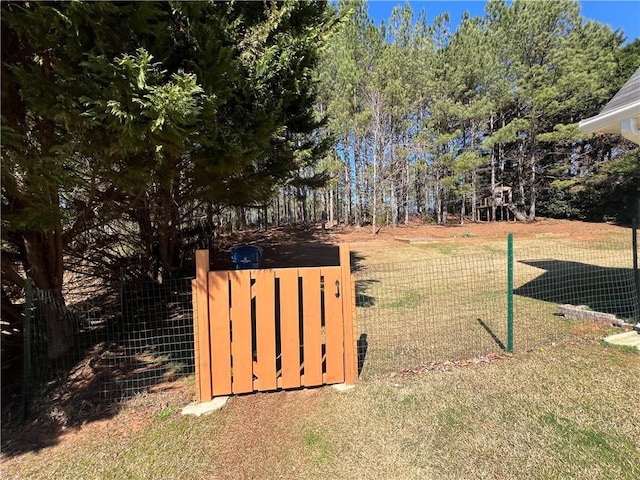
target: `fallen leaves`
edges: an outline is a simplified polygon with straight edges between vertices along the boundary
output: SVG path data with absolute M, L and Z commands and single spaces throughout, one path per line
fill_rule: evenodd
M 416 368 L 407 369 L 391 374 L 391 377 L 405 377 L 420 374 L 431 371 L 449 371 L 472 366 L 485 363 L 492 363 L 500 360 L 513 358 L 511 354 L 503 353 L 489 353 L 489 354 L 468 359 L 455 361 L 449 360 L 438 362 L 432 362 L 415 367 Z

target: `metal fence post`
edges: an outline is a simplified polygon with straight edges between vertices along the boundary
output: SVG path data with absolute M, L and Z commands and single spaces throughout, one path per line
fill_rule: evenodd
M 30 407 L 32 386 L 32 360 L 31 356 L 32 350 L 32 327 L 33 301 L 33 287 L 32 280 L 27 278 L 25 282 L 25 300 L 24 313 L 23 336 L 23 380 L 22 384 L 23 396 L 23 420 L 27 419 Z
M 513 269 L 514 265 L 513 258 L 513 234 L 509 233 L 507 237 L 507 282 L 507 344 L 506 349 L 507 353 L 513 353 L 513 282 L 514 284 Z
M 634 217 L 632 227 L 632 238 L 633 260 L 633 269 L 638 308 L 636 323 L 640 323 L 640 272 L 638 262 L 638 241 L 637 237 L 638 225 L 638 221 Z

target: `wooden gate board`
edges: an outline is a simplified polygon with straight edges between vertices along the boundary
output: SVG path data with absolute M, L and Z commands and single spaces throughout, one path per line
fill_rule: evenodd
M 339 383 L 354 384 L 357 377 L 357 364 L 353 315 L 353 301 L 354 289 L 350 268 L 348 245 L 341 245 L 340 250 L 340 266 L 218 271 L 208 271 L 209 261 L 208 250 L 196 251 L 196 278 L 193 282 L 196 379 L 198 401 L 208 401 L 214 396 Z

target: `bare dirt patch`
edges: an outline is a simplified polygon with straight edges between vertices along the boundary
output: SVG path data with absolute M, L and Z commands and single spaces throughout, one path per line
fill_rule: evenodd
M 492 222 L 438 225 L 415 222 L 395 228 L 383 226 L 374 235 L 371 226 L 353 227 L 340 224 L 331 226 L 324 231 L 319 224 L 272 228 L 265 230 L 247 230 L 238 234 L 222 236 L 211 253 L 211 268 L 217 270 L 235 269 L 231 259 L 231 247 L 238 245 L 256 245 L 263 249 L 263 257 L 259 267 L 270 268 L 339 265 L 339 244 L 350 244 L 352 255 L 352 268 L 358 268 L 371 260 L 378 263 L 393 263 L 406 257 L 413 245 L 423 243 L 431 256 L 455 254 L 459 251 L 481 243 L 506 245 L 507 234 L 514 233 L 515 242 L 538 239 L 550 242 L 556 239 L 571 242 L 596 242 L 614 237 L 626 238 L 631 236 L 628 228 L 604 223 L 592 223 L 542 218 L 532 223 L 513 222 Z M 416 250 L 422 256 L 426 250 Z
M 237 234 L 223 236 L 212 256 L 212 267 L 222 269 L 234 269 L 230 256 L 230 247 L 234 245 L 251 244 L 260 246 L 264 251 L 262 267 L 273 268 L 277 267 L 337 265 L 339 261 L 337 245 L 347 243 L 357 246 L 385 247 L 406 243 L 410 240 L 461 243 L 483 242 L 505 239 L 508 233 L 513 233 L 517 239 L 536 238 L 566 238 L 578 241 L 598 240 L 610 236 L 617 236 L 625 234 L 628 228 L 606 223 L 594 223 L 542 218 L 532 223 L 512 222 L 491 222 L 437 225 L 415 222 L 395 228 L 382 226 L 373 234 L 371 226 L 353 227 L 338 224 L 323 231 L 319 225 L 300 226 L 273 228 L 265 231 L 249 230 Z
M 216 463 L 220 478 L 268 478 L 275 471 L 288 472 L 285 476 L 294 477 L 294 471 L 303 467 L 306 460 L 300 446 L 301 442 L 299 437 L 303 434 L 305 419 L 312 415 L 318 406 L 322 397 L 322 388 L 250 394 L 233 398 L 223 410 L 228 419 L 227 427 L 219 441 L 219 447 L 216 452 Z
M 414 223 L 407 226 L 403 225 L 397 228 L 381 227 L 377 234 L 373 233 L 371 227 L 351 228 L 340 227 L 331 232 L 331 236 L 340 242 L 357 243 L 394 244 L 398 242 L 398 238 L 428 239 L 454 241 L 485 241 L 505 238 L 507 234 L 511 233 L 520 238 L 561 238 L 566 237 L 578 240 L 587 240 L 596 239 L 626 230 L 624 227 L 603 223 L 591 223 L 574 221 L 550 219 L 541 219 L 533 223 L 511 222 L 495 222 L 440 225 L 427 225 Z

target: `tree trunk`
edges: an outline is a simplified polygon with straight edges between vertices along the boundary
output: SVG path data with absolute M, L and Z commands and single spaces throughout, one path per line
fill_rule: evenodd
M 383 133 L 381 105 L 381 96 L 379 91 L 375 90 L 370 94 L 369 98 L 372 114 L 373 142 L 373 156 L 372 161 L 373 165 L 372 192 L 372 233 L 376 234 L 377 223 L 380 176 L 382 176 L 381 168 L 382 158 L 384 154 L 382 142 Z
M 495 194 L 496 184 L 495 167 L 496 169 L 495 160 L 495 145 L 492 149 L 491 160 L 491 221 L 496 221 L 496 209 Z
M 405 225 L 409 225 L 409 218 L 410 214 L 409 210 L 410 194 L 410 165 L 409 156 L 407 155 L 406 161 L 405 166 L 406 164 L 406 170 L 405 193 L 405 200 L 404 204 L 405 212 L 404 211 L 405 220 L 404 218 Z
M 448 220 L 448 200 L 449 194 L 448 189 L 444 188 L 443 190 L 442 207 L 442 223 L 446 225 Z
M 67 308 L 62 294 L 63 268 L 62 235 L 62 226 L 58 223 L 53 230 L 46 232 L 27 232 L 23 234 L 24 256 L 26 260 L 25 270 L 33 281 L 36 288 L 43 291 L 42 313 L 47 328 L 48 346 L 48 358 L 57 359 L 65 355 L 73 345 L 74 335 L 73 322 Z
M 318 194 L 316 190 L 314 190 L 313 193 L 313 210 L 314 222 L 318 223 L 318 219 L 321 217 L 318 214 Z M 326 210 L 327 209 L 323 208 L 322 207 L 321 212 Z
M 334 191 L 332 188 L 329 192 L 329 218 L 330 226 L 333 227 L 334 223 Z
M 361 184 L 362 178 L 361 166 L 362 164 L 360 140 L 357 134 L 354 133 L 354 150 L 355 184 L 356 201 L 355 206 L 355 226 L 360 228 L 362 221 L 362 197 L 363 193 Z
M 524 170 L 524 155 L 521 154 L 518 163 L 517 170 L 518 182 L 518 186 L 520 197 L 520 201 L 523 205 L 525 203 Z
M 63 357 L 70 349 L 73 345 L 74 333 L 73 318 L 67 307 L 61 290 L 53 289 L 54 290 L 42 291 L 37 303 L 42 309 L 47 329 L 47 335 L 48 341 L 47 346 L 49 359 L 57 359 Z
M 153 252 L 154 247 L 153 230 L 150 207 L 146 192 L 143 192 L 139 197 L 135 199 L 131 206 L 131 215 L 138 226 L 139 241 L 138 264 L 139 273 L 154 281 L 157 272 L 153 262 L 154 255 Z
M 477 222 L 477 182 L 478 184 L 477 175 L 477 167 L 474 166 L 472 172 L 472 185 L 471 208 L 471 212 L 472 222 Z
M 345 225 L 349 225 L 351 216 L 352 208 L 352 192 L 351 171 L 350 162 L 348 158 L 346 158 L 344 167 L 345 183 L 345 190 L 344 207 L 343 211 L 344 215 L 344 221 Z
M 536 217 L 536 184 L 535 186 L 536 178 L 536 167 L 535 154 L 532 154 L 531 162 L 530 183 L 530 205 L 528 217 L 528 221 L 534 221 Z
M 428 170 L 428 165 L 425 169 L 425 181 L 424 186 L 425 190 L 424 197 L 424 202 L 423 223 L 425 219 L 424 215 L 429 211 L 432 203 L 435 211 L 435 198 L 433 180 L 429 175 Z
M 378 155 L 380 151 L 379 146 L 379 138 L 378 127 L 374 131 L 373 161 L 372 195 L 372 233 L 376 234 L 377 220 L 378 210 L 377 212 L 378 203 L 378 182 L 379 184 L 378 175 Z
M 239 217 L 240 225 L 239 223 L 240 230 L 243 230 L 247 228 L 247 224 L 246 209 L 242 206 L 240 207 L 239 208 Z
M 435 192 L 435 200 L 436 220 L 438 225 L 442 224 L 442 188 L 439 183 L 439 176 L 437 173 L 436 175 L 434 188 Z
M 293 208 L 292 205 L 292 199 L 293 195 L 290 187 L 286 190 L 285 212 L 285 216 L 287 225 L 290 226 L 295 221 Z
M 307 197 L 306 189 L 303 187 L 298 190 L 298 196 L 300 203 L 302 222 L 305 227 L 308 223 Z
M 180 251 L 179 238 L 179 229 L 180 217 L 178 209 L 178 203 L 173 194 L 178 191 L 179 187 L 173 182 L 166 182 L 168 185 L 160 185 L 158 192 L 159 197 L 156 201 L 158 206 L 156 222 L 158 226 L 158 244 L 159 248 L 158 257 L 156 260 L 159 265 L 157 281 L 161 282 L 167 278 L 171 278 L 175 272 L 179 267 L 179 257 L 176 253 Z
M 397 200 L 396 183 L 394 178 L 392 176 L 390 196 L 391 209 L 392 221 L 391 219 L 392 224 L 392 228 L 397 228 L 398 224 L 398 207 Z
M 377 207 L 377 199 L 378 195 L 377 191 L 376 170 L 375 158 L 374 160 L 373 184 L 372 201 L 372 233 L 376 235 L 376 231 Z

